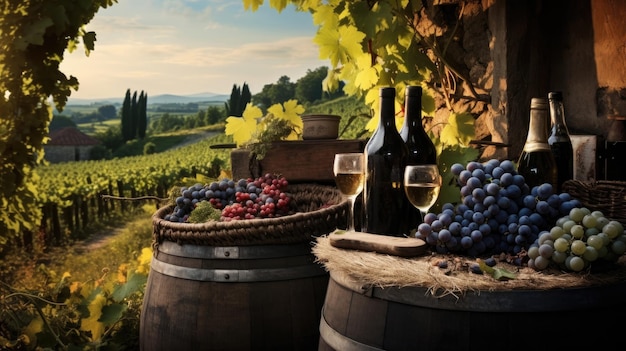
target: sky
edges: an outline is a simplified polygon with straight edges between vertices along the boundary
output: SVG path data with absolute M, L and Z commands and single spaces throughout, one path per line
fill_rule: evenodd
M 296 12 L 292 4 L 280 13 L 266 2 L 255 11 L 245 10 L 242 0 L 120 0 L 112 6 L 98 11 L 92 21 L 85 26 L 86 31 L 96 31 L 95 50 L 87 57 L 81 44 L 77 50 L 65 53 L 61 66 L 63 74 L 76 76 L 80 85 L 78 91 L 72 91 L 70 99 L 123 98 L 127 90 L 145 92 L 150 96 L 163 94 L 186 95 L 203 93 L 230 94 L 233 85 L 247 84 L 252 94 L 259 93 L 266 84 L 276 83 L 281 76 L 286 75 L 294 83 L 310 70 L 330 65 L 328 61 L 319 59 L 319 50 L 312 40 L 317 30 L 308 12 Z

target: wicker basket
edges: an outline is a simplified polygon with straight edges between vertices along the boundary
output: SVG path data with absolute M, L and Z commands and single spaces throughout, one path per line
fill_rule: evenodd
M 209 246 L 237 246 L 283 244 L 290 244 L 310 241 L 315 237 L 330 233 L 340 226 L 345 224 L 349 207 L 347 200 L 343 200 L 340 191 L 334 187 L 311 184 L 288 185 L 287 191 L 296 203 L 297 212 L 291 215 L 275 218 L 244 220 L 238 220 L 226 222 L 212 221 L 204 223 L 178 223 L 164 220 L 165 215 L 172 211 L 173 206 L 166 206 L 161 208 L 152 216 L 154 245 L 156 246 L 165 240 L 173 242 Z
M 569 193 L 575 198 L 581 201 L 584 206 L 592 210 L 600 210 L 607 218 L 619 221 L 623 224 L 626 224 L 626 182 L 602 180 L 596 181 L 591 181 L 567 180 L 563 186 L 563 191 Z

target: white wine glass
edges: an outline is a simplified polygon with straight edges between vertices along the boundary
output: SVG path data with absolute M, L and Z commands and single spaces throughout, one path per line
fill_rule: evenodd
M 413 206 L 417 208 L 421 213 L 423 219 L 426 214 L 435 203 L 439 195 L 442 182 L 442 178 L 439 172 L 437 165 L 432 164 L 430 165 L 412 165 L 406 166 L 404 174 L 404 187 L 407 197 Z
M 334 177 L 337 187 L 343 195 L 349 202 L 350 207 L 348 213 L 347 231 L 354 231 L 355 227 L 354 220 L 354 205 L 356 197 L 363 191 L 364 181 L 365 176 L 364 155 L 363 153 L 340 153 L 335 155 L 334 159 L 333 170 Z

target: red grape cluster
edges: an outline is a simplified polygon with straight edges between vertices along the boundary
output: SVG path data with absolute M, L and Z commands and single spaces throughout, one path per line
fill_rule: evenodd
M 248 179 L 245 190 L 235 192 L 235 201 L 223 208 L 221 219 L 223 221 L 260 218 L 273 218 L 291 214 L 294 212 L 290 195 L 284 191 L 289 182 L 283 177 L 274 175 L 268 173 L 261 177 L 254 179 Z

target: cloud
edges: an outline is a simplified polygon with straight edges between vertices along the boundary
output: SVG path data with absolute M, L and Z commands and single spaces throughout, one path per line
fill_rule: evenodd
M 169 52 L 165 56 L 163 51 L 159 51 L 164 58 L 164 62 L 179 65 L 184 65 L 209 68 L 211 67 L 240 66 L 248 64 L 252 61 L 257 62 L 269 62 L 278 60 L 286 62 L 299 62 L 304 59 L 316 59 L 318 54 L 318 50 L 308 37 L 296 37 L 294 38 L 288 38 L 274 42 L 262 42 L 248 43 L 233 47 L 184 47 L 180 46 L 174 49 L 168 48 Z
M 80 83 L 80 91 L 71 95 L 78 98 L 109 97 L 123 94 L 127 88 L 149 91 L 151 95 L 165 93 L 177 94 L 211 90 L 216 93 L 229 93 L 232 85 L 247 82 L 252 92 L 259 92 L 265 84 L 275 83 L 283 74 L 289 76 L 294 82 L 310 70 L 326 64 L 319 59 L 318 49 L 312 40 L 316 30 L 309 15 L 286 10 L 279 14 L 267 4 L 255 12 L 244 10 L 241 0 L 135 0 L 121 2 L 99 12 L 87 29 L 96 31 L 97 37 L 95 49 L 87 59 L 80 49 L 72 54 L 66 54 L 61 67 L 64 73 L 76 76 Z

